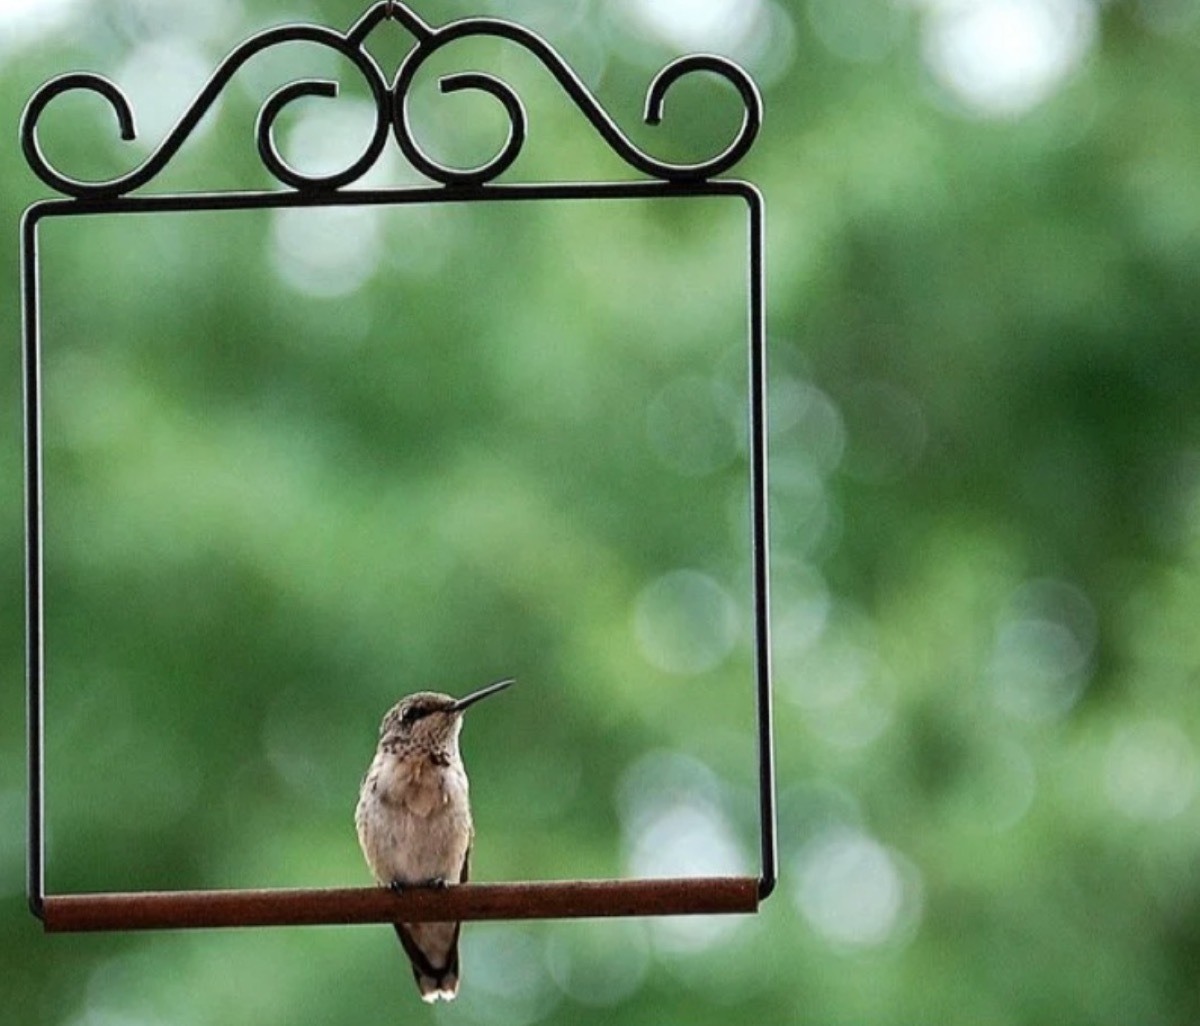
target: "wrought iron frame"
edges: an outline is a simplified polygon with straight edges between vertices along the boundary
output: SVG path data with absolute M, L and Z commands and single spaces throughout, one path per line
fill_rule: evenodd
M 738 92 L 743 104 L 742 124 L 725 150 L 705 162 L 681 166 L 653 159 L 630 141 L 560 55 L 541 37 L 518 23 L 476 16 L 433 28 L 399 0 L 378 0 L 345 34 L 317 25 L 291 24 L 259 32 L 230 52 L 159 147 L 137 168 L 110 181 L 81 181 L 62 174 L 45 158 L 38 140 L 38 121 L 56 96 L 82 90 L 100 95 L 112 108 L 123 140 L 136 138 L 132 106 L 118 86 L 97 73 L 75 72 L 52 79 L 35 92 L 23 114 L 20 137 L 26 159 L 39 179 L 68 198 L 39 201 L 26 210 L 21 226 L 26 478 L 27 703 L 29 808 L 27 893 L 30 907 L 50 931 L 422 920 L 751 912 L 774 890 L 777 871 L 773 722 L 769 635 L 764 200 L 749 182 L 712 179 L 735 165 L 750 149 L 762 123 L 762 102 L 756 85 L 739 66 L 717 55 L 692 55 L 671 62 L 653 78 L 647 90 L 644 120 L 658 125 L 667 93 L 681 77 L 699 72 L 720 76 Z M 401 895 L 375 888 L 46 895 L 45 877 L 42 383 L 38 232 L 42 220 L 87 215 L 365 205 L 459 204 L 556 200 L 668 199 L 688 197 L 736 197 L 745 202 L 748 214 L 748 409 L 761 870 L 760 876 L 464 885 L 437 892 L 414 890 Z M 131 195 L 162 172 L 242 64 L 269 47 L 303 41 L 331 48 L 359 70 L 376 103 L 375 125 L 367 148 L 350 166 L 329 175 L 306 175 L 287 164 L 276 145 L 273 126 L 282 109 L 300 97 L 337 97 L 338 82 L 310 78 L 285 85 L 267 98 L 258 115 L 255 138 L 262 163 L 286 190 Z M 410 126 L 409 88 L 424 62 L 441 48 L 466 37 L 492 37 L 518 44 L 540 61 L 613 151 L 635 170 L 653 179 L 574 183 L 493 184 L 517 159 L 527 135 L 522 100 L 507 83 L 486 73 L 462 72 L 440 78 L 440 91 L 480 90 L 496 99 L 509 117 L 508 139 L 493 158 L 470 170 L 442 165 L 423 152 Z M 414 188 L 346 189 L 375 165 L 390 132 L 409 163 L 436 185 Z M 373 28 L 390 19 L 416 39 L 390 83 L 364 44 Z

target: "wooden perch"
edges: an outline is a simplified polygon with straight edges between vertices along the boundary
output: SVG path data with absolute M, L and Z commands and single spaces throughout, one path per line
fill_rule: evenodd
M 46 932 L 200 928 L 502 919 L 506 920 L 597 917 L 625 917 L 756 912 L 759 904 L 759 880 L 753 876 L 667 879 L 574 881 L 492 884 L 469 883 L 440 889 L 416 888 L 397 894 L 383 888 L 230 890 L 62 895 L 47 896 L 41 908 Z

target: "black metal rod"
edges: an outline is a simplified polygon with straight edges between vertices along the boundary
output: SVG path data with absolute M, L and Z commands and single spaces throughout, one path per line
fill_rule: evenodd
M 530 202 L 556 200 L 678 199 L 731 196 L 740 197 L 752 205 L 761 200 L 753 185 L 739 180 L 692 182 L 664 182 L 636 180 L 603 182 L 496 184 L 360 190 L 350 189 L 329 192 L 316 201 L 311 193 L 294 191 L 237 191 L 187 194 L 168 194 L 43 200 L 30 207 L 26 214 L 37 220 L 41 217 L 284 209 L 318 207 L 445 204 L 452 205 L 486 202 Z
M 758 909 L 758 881 L 753 876 L 639 880 L 612 880 L 456 885 L 441 890 L 416 888 L 398 894 L 382 888 L 204 891 L 66 895 L 46 897 L 44 921 L 47 932 L 167 929 L 505 919 L 535 919 L 753 913 Z
M 41 366 L 40 349 L 39 270 L 37 250 L 37 217 L 31 208 L 21 222 L 21 278 L 24 345 L 23 354 L 26 505 L 26 627 L 28 824 L 27 895 L 31 910 L 38 916 L 42 915 L 45 892 L 44 813 L 44 715 L 43 488 L 41 424 Z
M 765 294 L 765 206 L 761 193 L 748 186 L 745 195 L 749 204 L 749 325 L 750 347 L 749 389 L 750 401 L 750 447 L 755 639 L 755 672 L 757 687 L 757 706 L 761 856 L 760 899 L 769 896 L 777 881 L 776 798 L 770 629 L 770 588 L 767 383 L 768 363 Z

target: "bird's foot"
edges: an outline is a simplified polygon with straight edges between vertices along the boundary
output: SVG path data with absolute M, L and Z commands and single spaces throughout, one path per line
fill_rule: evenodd
M 403 881 L 396 878 L 387 885 L 392 892 L 399 894 L 412 889 L 420 888 L 442 890 L 447 889 L 450 883 L 443 877 L 434 877 L 425 880 L 417 881 Z

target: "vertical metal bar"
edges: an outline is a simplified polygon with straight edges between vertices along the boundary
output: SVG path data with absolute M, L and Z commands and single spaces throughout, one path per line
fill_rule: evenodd
M 758 739 L 760 799 L 761 858 L 760 901 L 770 895 L 777 881 L 776 801 L 769 608 L 769 551 L 767 470 L 768 452 L 766 312 L 765 305 L 765 213 L 763 196 L 752 186 L 746 184 L 744 193 L 749 207 L 749 360 L 751 484 L 755 636 L 755 667 L 757 686 Z
M 28 208 L 21 222 L 21 281 L 23 306 L 26 523 L 26 640 L 28 785 L 27 896 L 31 911 L 41 919 L 44 914 L 44 699 L 42 453 L 41 432 L 41 357 L 37 231 L 39 207 Z

